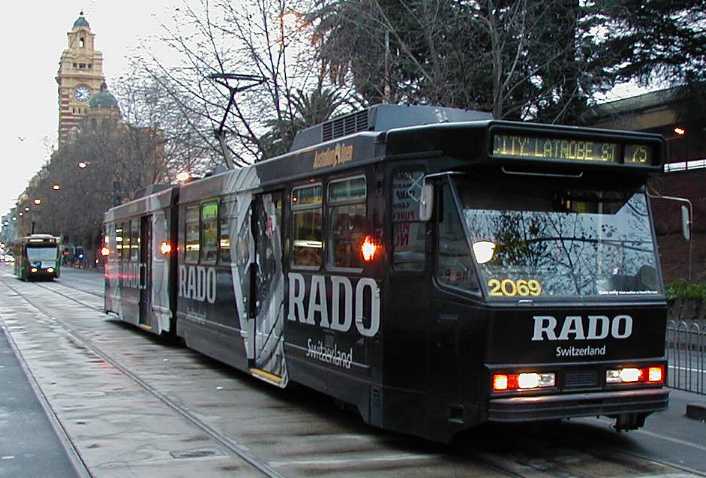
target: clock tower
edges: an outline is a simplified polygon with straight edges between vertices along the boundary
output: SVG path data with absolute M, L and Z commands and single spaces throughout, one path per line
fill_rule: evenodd
M 105 80 L 102 68 L 103 58 L 101 52 L 95 50 L 95 35 L 91 31 L 89 24 L 82 13 L 74 23 L 71 31 L 67 33 L 68 39 L 68 47 L 62 53 L 56 78 L 58 85 L 59 121 L 58 133 L 60 146 L 67 141 L 71 133 L 78 125 L 88 111 L 90 98 L 101 90 L 101 86 Z

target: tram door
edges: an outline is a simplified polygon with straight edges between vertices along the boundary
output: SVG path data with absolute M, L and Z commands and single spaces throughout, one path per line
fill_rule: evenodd
M 285 374 L 285 368 L 283 350 L 284 310 L 284 281 L 282 263 L 282 215 L 283 193 L 279 191 L 256 195 L 252 204 L 252 230 L 255 241 L 255 256 L 251 271 L 251 283 L 252 287 L 250 306 L 250 319 L 254 321 L 254 332 L 251 336 L 251 343 L 254 354 L 254 368 L 267 373 L 269 380 L 281 383 Z
M 140 286 L 139 325 L 144 326 L 152 326 L 151 314 L 152 310 L 151 304 L 152 272 L 152 216 L 141 216 L 140 255 L 140 263 L 139 268 Z

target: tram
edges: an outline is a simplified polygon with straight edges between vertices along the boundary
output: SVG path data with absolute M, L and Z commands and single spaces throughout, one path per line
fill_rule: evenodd
M 31 280 L 52 280 L 59 277 L 60 273 L 60 257 L 59 253 L 60 243 L 60 238 L 47 234 L 33 234 L 23 238 L 15 244 L 14 252 L 15 260 L 15 275 L 19 278 L 26 281 Z
M 448 443 L 458 432 L 485 422 L 521 422 L 587 416 L 610 416 L 619 430 L 640 428 L 649 414 L 668 407 L 664 342 L 667 310 L 646 183 L 648 176 L 661 170 L 667 146 L 659 135 L 492 120 L 486 113 L 428 106 L 380 105 L 303 130 L 288 154 L 149 194 L 109 210 L 105 215 L 106 269 L 105 311 L 154 333 L 178 336 L 189 347 L 281 388 L 295 382 L 352 405 L 370 425 Z

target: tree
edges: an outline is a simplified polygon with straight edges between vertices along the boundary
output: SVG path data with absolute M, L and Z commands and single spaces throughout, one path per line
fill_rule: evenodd
M 146 131 L 151 131 L 155 136 L 155 141 L 160 142 L 164 150 L 164 160 L 159 164 L 162 169 L 154 170 L 155 174 L 150 183 L 172 181 L 180 171 L 200 174 L 218 161 L 220 152 L 211 144 L 210 139 L 200 136 L 208 132 L 210 124 L 206 118 L 196 113 L 187 106 L 188 98 L 178 97 L 178 92 L 170 88 L 169 80 L 163 76 L 147 73 L 140 63 L 135 63 L 129 73 L 118 81 L 113 90 L 119 101 L 124 120 L 142 134 Z
M 94 257 L 105 211 L 123 200 L 134 198 L 135 193 L 162 176 L 164 169 L 163 139 L 156 129 L 132 126 L 113 117 L 93 122 L 94 117 L 84 120 L 73 138 L 52 154 L 49 160 L 30 182 L 25 194 L 30 208 L 31 219 L 37 226 L 36 232 L 46 232 L 64 237 L 67 243 L 85 246 L 90 258 Z M 35 198 L 41 201 L 39 205 L 34 205 Z
M 549 2 L 507 1 L 452 2 L 447 0 L 319 0 L 310 17 L 315 24 L 321 55 L 332 77 L 339 82 L 351 81 L 368 102 L 388 102 L 427 103 L 493 111 L 496 118 L 526 119 L 531 118 L 553 122 L 576 117 L 594 90 L 603 80 L 602 64 L 593 60 L 589 32 L 595 20 L 586 17 L 577 0 L 553 0 Z
M 181 5 L 171 22 L 165 26 L 164 42 L 178 57 L 176 65 L 167 65 L 154 57 L 142 58 L 141 64 L 144 72 L 160 83 L 182 113 L 193 119 L 189 124 L 192 134 L 204 146 L 203 150 L 217 153 L 222 149 L 212 133 L 224 116 L 229 149 L 236 165 L 242 166 L 287 150 L 298 128 L 306 125 L 306 119 L 299 116 L 296 100 L 302 100 L 298 92 L 318 92 L 326 97 L 325 85 L 308 42 L 311 28 L 298 12 L 307 9 L 308 0 L 247 0 L 236 5 L 224 0 L 212 2 L 203 0 L 195 6 Z M 226 112 L 229 92 L 209 79 L 212 74 L 237 73 L 261 76 L 267 80 L 262 85 L 237 95 L 235 106 Z
M 670 1 L 650 0 L 589 1 L 587 6 L 594 14 L 602 17 L 604 33 L 600 36 L 601 54 L 611 60 L 613 73 L 617 81 L 639 80 L 644 86 L 654 81 L 676 85 L 706 83 L 706 3 L 702 0 L 674 0 Z

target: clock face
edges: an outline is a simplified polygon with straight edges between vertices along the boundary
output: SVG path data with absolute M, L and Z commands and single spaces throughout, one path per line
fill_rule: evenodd
M 74 95 L 75 99 L 79 101 L 84 102 L 88 100 L 90 96 L 90 91 L 88 87 L 82 85 L 77 87 L 74 91 Z

